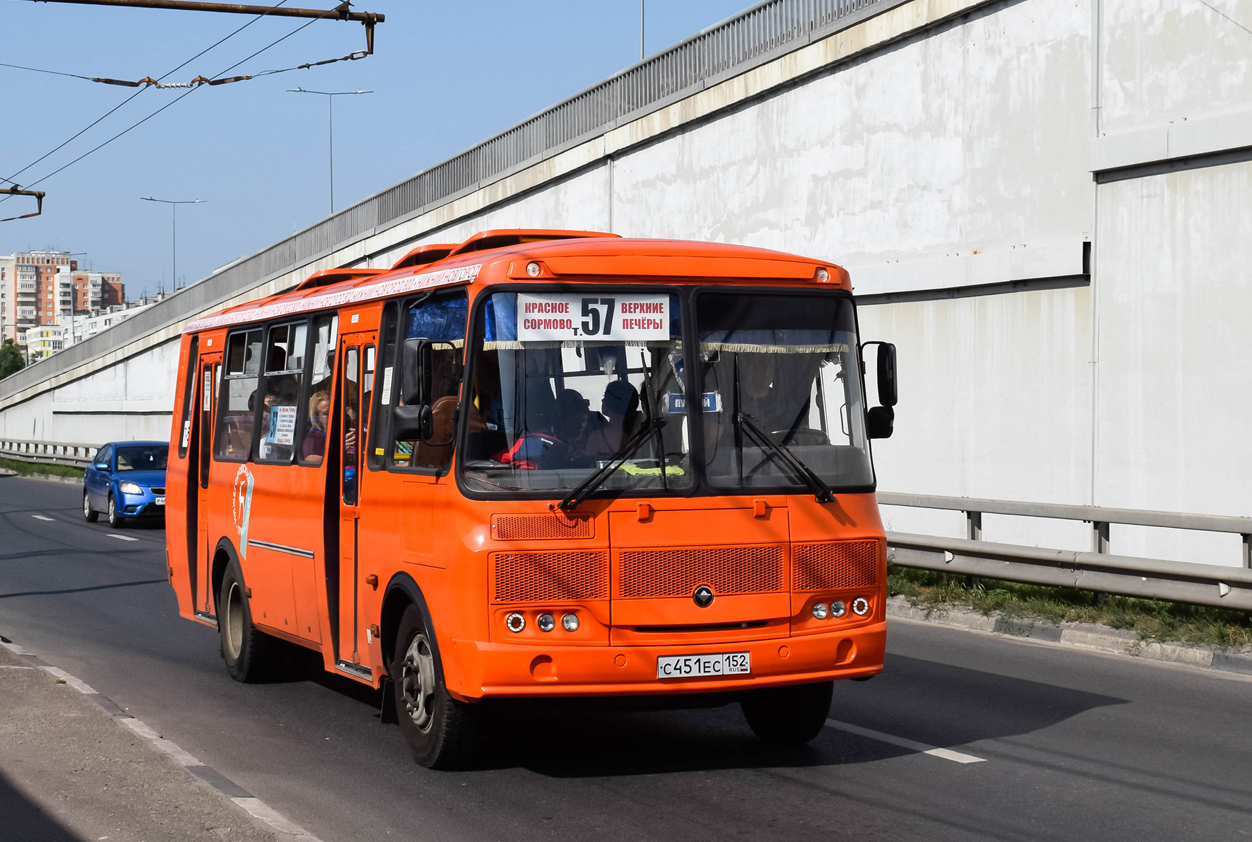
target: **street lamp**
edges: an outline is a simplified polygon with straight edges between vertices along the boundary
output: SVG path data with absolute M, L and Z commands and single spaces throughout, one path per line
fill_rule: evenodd
M 176 209 L 179 204 L 193 204 L 206 202 L 208 200 L 175 200 L 159 199 L 151 197 L 139 197 L 143 200 L 163 203 L 171 205 L 172 211 L 172 280 L 175 292 L 178 290 L 178 286 L 176 270 Z
M 360 95 L 373 93 L 373 90 L 363 90 L 328 92 L 310 90 L 299 88 L 293 89 L 288 89 L 288 92 L 314 94 L 326 96 L 328 105 L 328 111 L 329 167 L 330 195 L 330 213 L 334 214 L 333 185 L 333 97 L 347 95 Z

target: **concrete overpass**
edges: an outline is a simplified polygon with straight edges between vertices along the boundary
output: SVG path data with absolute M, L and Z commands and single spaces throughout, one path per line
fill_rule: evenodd
M 456 240 L 485 227 L 551 227 L 611 230 L 623 235 L 721 240 L 824 256 L 848 266 L 861 301 L 863 333 L 899 345 L 903 397 L 894 438 L 875 447 L 881 487 L 902 492 L 1246 516 L 1252 513 L 1252 440 L 1243 433 L 1252 403 L 1252 305 L 1247 268 L 1252 261 L 1252 0 L 768 0 L 490 139 L 218 272 L 126 323 L 0 382 L 0 437 L 55 443 L 167 436 L 181 325 L 203 312 L 289 288 L 316 270 L 340 266 L 386 266 L 417 243 Z M 1238 537 L 1115 526 L 1117 552 L 1238 564 Z M 1087 527 L 1006 517 L 988 517 L 983 532 L 990 539 L 1086 549 Z M 888 529 L 949 535 L 965 531 L 960 514 L 891 508 Z

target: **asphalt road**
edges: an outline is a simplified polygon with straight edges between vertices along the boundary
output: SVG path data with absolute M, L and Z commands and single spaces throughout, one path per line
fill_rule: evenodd
M 215 631 L 180 619 L 164 574 L 163 531 L 157 526 L 118 530 L 81 520 L 79 488 L 71 485 L 0 476 L 0 633 L 82 679 L 327 842 L 408 839 L 470 840 L 815 839 L 901 840 L 1252 839 L 1252 681 L 1241 677 L 903 622 L 891 625 L 885 673 L 870 682 L 837 684 L 831 718 L 849 728 L 830 727 L 807 748 L 774 752 L 755 741 L 736 707 L 680 712 L 602 712 L 511 706 L 496 710 L 473 771 L 430 772 L 413 764 L 395 726 L 379 724 L 376 695 L 335 677 L 299 672 L 266 685 L 240 685 L 224 673 Z

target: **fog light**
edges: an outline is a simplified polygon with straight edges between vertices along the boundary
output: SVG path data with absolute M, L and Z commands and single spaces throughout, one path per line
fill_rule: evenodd
M 852 611 L 859 616 L 863 616 L 869 612 L 870 608 L 868 601 L 862 597 L 858 597 L 852 602 Z
M 826 604 L 822 603 L 817 603 L 812 606 L 812 615 L 819 620 L 823 620 L 827 618 L 828 614 L 828 610 Z
M 830 604 L 830 613 L 833 618 L 841 618 L 846 615 L 847 608 L 845 603 L 841 601 L 835 601 Z
M 562 617 L 562 627 L 568 632 L 572 632 L 577 631 L 580 625 L 580 622 L 576 614 L 568 613 Z
M 514 612 L 507 615 L 505 619 L 506 628 L 513 633 L 519 633 L 525 628 L 526 622 L 524 615 L 518 612 Z
M 540 265 L 536 262 L 531 262 L 527 264 L 526 270 L 529 276 L 536 277 L 540 275 L 542 271 Z
M 537 623 L 539 629 L 544 632 L 549 632 L 553 630 L 555 626 L 555 621 L 552 615 L 547 613 L 539 615 Z

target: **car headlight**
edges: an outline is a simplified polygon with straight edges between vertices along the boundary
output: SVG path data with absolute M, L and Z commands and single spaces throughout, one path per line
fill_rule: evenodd
M 120 491 L 125 494 L 139 495 L 143 493 L 143 489 L 136 483 L 127 481 L 120 484 Z

